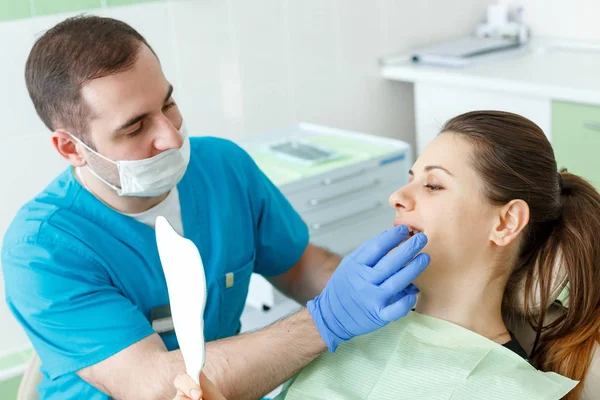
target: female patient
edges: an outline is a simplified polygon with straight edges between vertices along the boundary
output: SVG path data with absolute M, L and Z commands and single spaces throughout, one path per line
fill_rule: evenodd
M 552 147 L 539 127 L 522 116 L 502 112 L 478 111 L 461 115 L 447 122 L 439 136 L 431 142 L 412 168 L 409 183 L 391 195 L 390 203 L 396 211 L 395 225 L 403 224 L 428 236 L 428 244 L 423 251 L 431 256 L 431 264 L 414 283 L 420 291 L 416 312 L 458 325 L 508 348 L 524 358 L 529 358 L 507 328 L 506 320 L 514 311 L 526 315 L 539 335 L 530 358 L 532 364 L 542 371 L 553 371 L 575 380 L 583 381 L 595 346 L 600 337 L 600 247 L 597 235 L 600 230 L 600 195 L 592 186 L 578 176 L 566 172 L 558 173 Z M 560 318 L 548 326 L 542 326 L 552 287 L 556 286 L 555 262 L 558 254 L 569 281 L 569 306 Z M 514 310 L 515 298 L 522 290 L 521 282 L 525 282 L 525 299 L 537 296 L 541 299 L 541 312 L 534 312 L 527 301 L 522 309 Z M 343 354 L 338 352 L 321 357 L 303 380 L 310 380 Z M 582 381 L 565 399 L 577 399 L 583 387 Z

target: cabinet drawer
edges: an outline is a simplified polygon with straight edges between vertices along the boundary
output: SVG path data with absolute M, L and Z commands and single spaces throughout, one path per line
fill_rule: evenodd
M 367 193 L 371 193 L 390 186 L 396 189 L 408 183 L 408 170 L 411 166 L 407 166 L 405 160 L 398 161 L 381 166 L 364 166 L 347 170 L 344 175 L 339 175 L 333 178 L 323 177 L 316 183 L 303 190 L 297 190 L 293 192 L 283 192 L 296 210 L 302 214 L 309 211 L 337 204 Z
M 360 218 L 354 218 L 351 224 L 342 224 L 325 231 L 315 234 L 311 236 L 311 243 L 329 250 L 339 255 L 344 256 L 353 251 L 363 243 L 387 229 L 393 228 L 393 212 L 391 209 L 383 211 L 375 209 L 372 213 L 365 214 Z
M 552 130 L 553 134 L 552 143 L 559 169 L 566 168 L 571 172 L 581 176 L 591 182 L 596 188 L 600 188 L 600 157 L 598 153 L 600 149 L 600 107 L 566 102 L 553 102 L 552 109 Z
M 388 212 L 391 223 L 395 211 L 389 206 L 388 199 L 391 193 L 399 188 L 389 185 L 375 190 L 365 192 L 320 208 L 309 210 L 301 214 L 303 220 L 307 223 L 311 235 L 329 231 L 338 227 L 350 225 L 354 224 L 357 220 L 362 219 L 370 215 L 379 214 L 383 212 Z

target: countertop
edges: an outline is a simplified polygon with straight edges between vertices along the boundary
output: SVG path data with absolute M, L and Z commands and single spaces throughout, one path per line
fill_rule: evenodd
M 420 82 L 433 83 L 448 86 L 497 91 L 558 100 L 592 104 L 600 104 L 600 45 L 596 44 L 559 41 L 537 41 L 519 49 L 489 55 L 481 58 L 472 64 L 464 67 L 453 67 L 431 66 L 412 63 L 407 56 L 398 58 L 395 63 L 381 64 L 381 75 L 387 79 L 408 82 Z

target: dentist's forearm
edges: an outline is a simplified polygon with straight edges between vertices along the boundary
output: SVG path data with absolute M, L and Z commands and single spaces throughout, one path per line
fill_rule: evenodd
M 342 259 L 338 256 L 321 249 L 322 251 L 322 258 L 319 263 L 315 262 L 311 264 L 312 268 L 306 268 L 300 279 L 299 278 L 294 287 L 294 293 L 291 297 L 301 304 L 305 305 L 308 301 L 313 299 L 321 293 L 334 272 L 340 263 Z
M 341 261 L 340 257 L 326 250 L 310 244 L 305 252 L 297 264 L 282 275 L 268 278 L 271 283 L 285 295 L 304 305 L 309 301 L 313 299 L 321 293 L 329 280 Z
M 203 371 L 228 400 L 245 399 L 258 399 L 267 394 L 289 378 L 327 349 L 308 311 L 304 309 L 297 313 L 268 327 L 263 330 L 217 341 L 207 343 L 207 352 L 206 365 Z

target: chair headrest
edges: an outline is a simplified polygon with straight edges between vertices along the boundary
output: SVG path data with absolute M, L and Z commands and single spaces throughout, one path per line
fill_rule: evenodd
M 559 296 L 568 283 L 568 279 L 567 270 L 564 265 L 562 253 L 559 247 L 557 253 L 552 271 L 551 281 L 548 304 L 552 304 Z M 541 306 L 541 297 L 539 281 L 539 276 L 537 273 L 534 276 L 534 281 L 530 295 L 527 300 L 530 311 L 534 314 L 539 314 Z M 517 310 L 524 311 L 525 300 L 525 292 L 526 276 L 522 276 L 524 277 L 517 283 L 517 287 L 511 300 L 512 306 Z M 536 273 L 538 270 L 539 269 L 535 268 Z
M 600 392 L 600 344 L 595 344 L 589 367 L 585 378 L 583 391 L 578 399 L 582 400 L 597 400 Z M 528 354 L 531 355 L 532 348 L 535 341 L 536 333 L 528 323 L 524 316 L 514 315 L 508 322 L 507 326 L 511 332 L 513 332 L 519 343 Z M 554 321 L 564 313 L 564 308 L 553 303 L 549 308 L 544 320 L 546 326 Z

